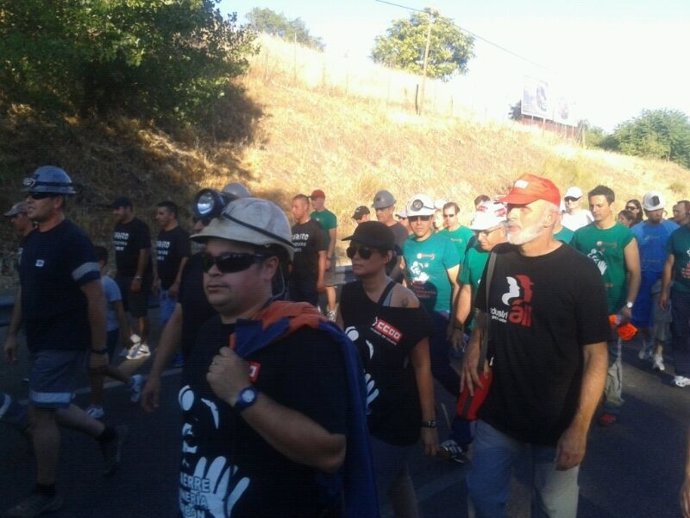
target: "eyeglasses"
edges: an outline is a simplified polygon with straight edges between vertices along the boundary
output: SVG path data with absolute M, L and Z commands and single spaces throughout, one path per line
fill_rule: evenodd
M 443 214 L 443 218 L 451 218 L 456 216 L 456 214 L 454 213 L 452 214 Z
M 429 221 L 431 218 L 430 214 L 426 216 L 408 216 L 408 220 L 411 222 L 415 222 L 419 220 L 424 221 Z
M 567 202 L 573 202 L 578 200 L 581 198 L 570 197 L 566 197 L 563 199 Z
M 478 236 L 482 236 L 486 237 L 493 232 L 503 227 L 503 225 L 499 225 L 488 229 L 476 231 L 475 232 Z
M 262 261 L 268 258 L 269 256 L 257 254 L 228 252 L 215 256 L 208 254 L 203 254 L 202 259 L 202 265 L 203 271 L 207 273 L 214 264 L 220 272 L 224 274 L 244 271 L 254 264 Z
M 32 192 L 27 194 L 28 197 L 34 200 L 40 200 L 56 196 L 52 193 L 40 192 Z
M 359 246 L 350 245 L 346 250 L 346 254 L 348 258 L 352 259 L 357 254 L 359 254 L 360 258 L 366 260 L 370 259 L 372 255 L 374 250 L 372 248 L 364 246 Z

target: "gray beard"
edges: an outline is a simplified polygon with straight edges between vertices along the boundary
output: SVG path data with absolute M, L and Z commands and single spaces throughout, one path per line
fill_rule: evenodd
M 533 240 L 539 236 L 545 229 L 541 224 L 536 224 L 530 227 L 524 228 L 517 234 L 509 233 L 507 235 L 508 242 L 515 245 L 522 245 L 527 243 Z

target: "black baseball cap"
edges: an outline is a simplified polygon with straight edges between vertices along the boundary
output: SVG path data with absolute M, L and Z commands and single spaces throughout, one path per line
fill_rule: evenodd
M 355 210 L 352 216 L 352 219 L 358 220 L 362 218 L 365 215 L 370 214 L 370 211 L 368 207 L 364 206 L 358 206 Z
M 116 198 L 113 202 L 110 207 L 113 209 L 115 209 L 123 207 L 128 207 L 132 208 L 133 206 L 131 199 L 125 196 L 121 196 Z
M 356 228 L 354 234 L 343 239 L 343 241 L 353 241 L 380 250 L 395 250 L 396 246 L 395 241 L 395 237 L 391 229 L 386 225 L 378 221 L 369 221 L 359 224 Z

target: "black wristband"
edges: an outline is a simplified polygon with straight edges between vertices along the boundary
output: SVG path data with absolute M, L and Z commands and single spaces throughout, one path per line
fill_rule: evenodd
M 435 420 L 430 420 L 426 421 L 422 421 L 421 423 L 421 427 L 424 428 L 432 428 L 432 429 L 437 427 L 437 424 Z
M 108 353 L 107 348 L 100 349 L 96 349 L 92 348 L 90 349 L 91 353 L 95 354 L 104 355 Z

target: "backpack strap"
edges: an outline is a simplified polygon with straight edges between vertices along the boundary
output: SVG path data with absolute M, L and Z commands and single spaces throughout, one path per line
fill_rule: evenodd
M 496 259 L 496 254 L 491 251 L 487 268 L 487 274 L 485 279 L 486 283 L 485 289 L 486 293 L 486 298 L 487 310 L 489 303 L 490 289 L 494 270 Z M 487 322 L 487 327 L 482 337 L 479 363 L 480 369 L 482 369 L 488 353 L 489 331 L 489 326 Z
M 395 286 L 396 282 L 391 280 L 386 286 L 383 291 L 377 303 L 381 307 L 385 306 L 389 306 L 391 301 L 392 291 Z

